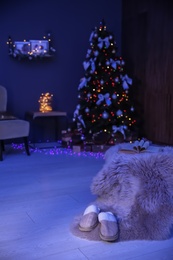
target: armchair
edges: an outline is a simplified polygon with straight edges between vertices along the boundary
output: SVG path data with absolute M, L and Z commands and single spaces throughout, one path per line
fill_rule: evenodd
M 23 138 L 24 143 L 27 156 L 28 155 L 30 155 L 29 147 L 28 143 L 28 139 L 30 127 L 30 123 L 28 121 L 19 119 L 13 116 L 14 115 L 9 115 L 7 112 L 7 92 L 6 88 L 0 85 L 0 161 L 3 161 L 3 153 L 5 150 L 4 141 L 10 139 Z

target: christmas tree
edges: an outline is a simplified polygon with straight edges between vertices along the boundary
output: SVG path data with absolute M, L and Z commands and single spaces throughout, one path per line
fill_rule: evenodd
M 83 62 L 84 72 L 84 76 L 80 81 L 78 88 L 78 103 L 74 112 L 73 121 L 77 123 L 77 128 L 81 133 L 83 141 L 88 135 L 92 135 L 93 139 L 97 136 L 104 133 L 110 137 L 108 138 L 114 138 L 118 132 L 122 134 L 125 141 L 129 133 L 136 131 L 137 123 L 133 101 L 130 91 L 132 84 L 132 79 L 128 77 L 124 70 L 125 66 L 125 63 L 122 58 L 117 56 L 117 48 L 114 35 L 107 30 L 104 20 L 101 21 L 99 28 L 95 27 L 90 36 L 89 42 L 90 46 L 87 52 L 85 61 Z

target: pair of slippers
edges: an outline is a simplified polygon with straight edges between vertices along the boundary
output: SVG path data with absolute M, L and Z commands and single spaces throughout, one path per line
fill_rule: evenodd
M 98 224 L 99 222 L 100 224 L 100 236 L 102 240 L 112 242 L 118 239 L 118 226 L 116 217 L 110 212 L 100 212 L 100 209 L 94 205 L 89 205 L 85 210 L 79 224 L 79 230 L 85 232 L 93 230 Z

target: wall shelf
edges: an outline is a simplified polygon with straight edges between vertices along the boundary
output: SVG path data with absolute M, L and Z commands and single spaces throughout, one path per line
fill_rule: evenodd
M 8 48 L 9 57 L 10 56 L 19 60 L 23 59 L 27 59 L 31 60 L 41 58 L 48 58 L 53 57 L 54 54 L 56 50 L 54 49 L 52 45 L 52 41 L 50 33 L 49 34 L 48 32 L 47 37 L 45 35 L 41 41 L 41 39 L 37 40 L 30 40 L 16 41 L 12 41 L 12 37 L 11 39 L 10 35 L 7 42 L 9 50 Z

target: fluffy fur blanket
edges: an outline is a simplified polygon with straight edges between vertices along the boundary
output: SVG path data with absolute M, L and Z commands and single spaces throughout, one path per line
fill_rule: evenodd
M 91 203 L 99 206 L 102 211 L 110 211 L 116 215 L 118 219 L 119 231 L 119 241 L 143 239 L 148 240 L 161 240 L 170 238 L 173 226 L 173 148 L 165 147 L 156 152 L 135 154 L 125 154 L 120 152 L 122 145 L 116 145 L 108 150 L 105 154 L 105 163 L 103 167 L 93 179 L 91 186 L 91 190 L 93 194 L 97 195 L 97 200 Z M 100 240 L 99 233 L 99 224 L 95 229 L 90 232 L 81 232 L 78 228 L 78 224 L 82 215 L 76 217 L 72 225 L 71 230 L 73 234 L 79 237 L 91 240 Z

